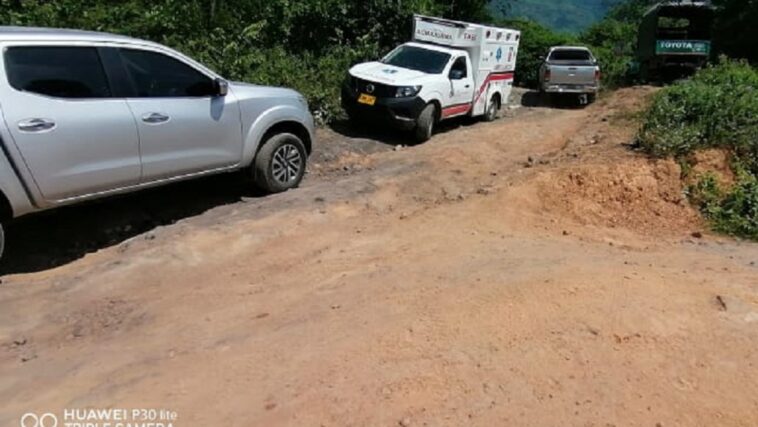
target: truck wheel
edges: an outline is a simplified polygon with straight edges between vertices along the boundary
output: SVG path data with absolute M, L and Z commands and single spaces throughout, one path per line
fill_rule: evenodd
M 433 104 L 428 104 L 418 117 L 415 132 L 416 140 L 421 143 L 428 141 L 432 137 L 437 113 L 437 107 Z
M 307 154 L 303 143 L 300 138 L 293 134 L 287 133 L 281 133 L 271 137 L 266 141 L 253 162 L 253 177 L 256 185 L 267 192 L 272 193 L 280 193 L 297 187 L 302 180 L 306 169 Z
M 484 121 L 489 122 L 496 120 L 501 106 L 500 99 L 499 95 L 494 95 L 491 99 L 489 103 L 488 108 L 484 116 Z

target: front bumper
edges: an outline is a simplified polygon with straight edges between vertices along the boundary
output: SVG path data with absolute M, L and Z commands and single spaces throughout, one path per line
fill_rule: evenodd
M 342 108 L 352 117 L 358 117 L 367 119 L 380 124 L 387 124 L 400 129 L 407 130 L 415 129 L 416 124 L 416 120 L 427 104 L 419 97 L 401 98 L 395 98 L 377 97 L 376 102 L 373 106 L 357 103 L 360 93 L 345 83 L 342 87 Z
M 570 94 L 597 94 L 599 91 L 599 85 L 583 85 L 561 84 L 544 83 L 542 87 L 543 91 L 547 93 L 554 93 L 559 94 L 563 93 Z

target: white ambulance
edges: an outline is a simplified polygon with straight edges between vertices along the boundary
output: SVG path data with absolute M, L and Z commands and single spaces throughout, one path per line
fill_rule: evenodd
M 512 88 L 519 44 L 521 35 L 519 31 L 416 15 L 414 19 L 414 41 L 399 46 L 380 61 L 359 64 L 350 69 L 342 89 L 342 105 L 351 119 L 359 120 L 365 118 L 385 121 L 403 129 L 414 130 L 417 140 L 423 142 L 431 137 L 436 123 L 441 120 L 465 115 L 482 116 L 489 121 L 496 119 L 500 109 L 507 101 Z

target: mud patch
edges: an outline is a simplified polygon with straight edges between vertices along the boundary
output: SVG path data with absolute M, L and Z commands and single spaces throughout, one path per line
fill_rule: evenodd
M 312 164 L 310 172 L 318 176 L 327 176 L 332 177 L 347 176 L 373 169 L 374 160 L 367 155 L 351 152 L 338 155 L 328 161 Z
M 65 336 L 67 340 L 75 340 L 87 338 L 98 338 L 132 329 L 144 323 L 145 315 L 139 311 L 139 306 L 136 302 L 119 299 L 107 299 L 93 302 L 85 308 L 57 319 L 60 324 L 64 325 Z

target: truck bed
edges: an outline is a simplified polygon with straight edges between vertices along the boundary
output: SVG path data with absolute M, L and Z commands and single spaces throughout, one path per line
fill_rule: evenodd
M 542 68 L 541 75 L 542 90 L 552 93 L 596 93 L 598 89 L 598 74 L 599 69 L 593 55 L 585 48 L 553 48 Z
M 589 61 L 548 61 L 546 66 L 550 67 L 551 73 L 550 83 L 564 85 L 594 85 L 595 81 L 595 74 L 596 66 Z

